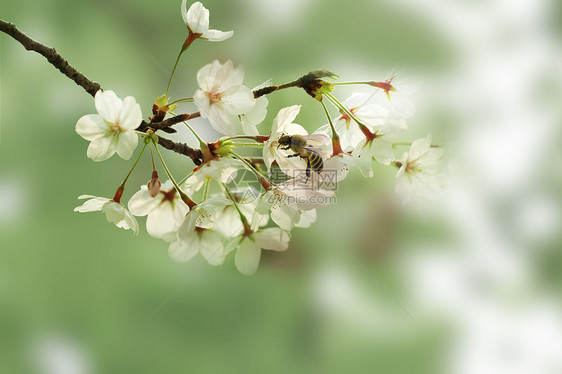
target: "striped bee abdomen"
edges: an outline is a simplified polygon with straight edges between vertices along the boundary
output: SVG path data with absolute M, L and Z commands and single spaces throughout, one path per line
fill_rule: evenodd
M 308 156 L 308 157 L 310 161 L 310 166 L 315 172 L 320 173 L 323 169 L 323 161 L 322 157 L 319 153 L 312 151 L 311 150 Z

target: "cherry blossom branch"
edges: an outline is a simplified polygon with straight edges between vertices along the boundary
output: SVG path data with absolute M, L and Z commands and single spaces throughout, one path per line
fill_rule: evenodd
M 99 84 L 89 79 L 78 71 L 67 62 L 54 48 L 48 47 L 32 39 L 23 33 L 13 24 L 0 20 L 0 30 L 10 36 L 23 45 L 25 49 L 39 53 L 47 59 L 49 63 L 58 69 L 62 73 L 84 89 L 88 93 L 92 96 L 102 87 Z M 197 166 L 201 163 L 202 155 L 200 150 L 192 148 L 183 143 L 176 143 L 168 139 L 158 137 L 158 143 L 165 148 L 190 157 Z M 149 123 L 143 121 L 139 127 L 139 131 L 145 131 L 149 128 L 153 128 L 154 130 L 163 129 L 185 120 L 200 117 L 200 112 L 189 114 L 183 114 L 164 121 Z
M 254 98 L 257 98 L 269 94 L 278 90 L 294 87 L 302 88 L 310 95 L 316 99 L 315 91 L 322 86 L 322 78 L 327 77 L 332 78 L 336 78 L 338 75 L 326 69 L 318 69 L 312 71 L 293 81 L 278 86 L 274 85 L 266 86 L 254 91 Z
M 0 20 L 0 30 L 10 36 L 23 45 L 25 49 L 39 53 L 46 58 L 48 62 L 86 91 L 92 96 L 95 96 L 96 92 L 101 89 L 100 84 L 89 79 L 72 66 L 54 49 L 38 42 L 32 39 L 19 30 L 14 24 Z M 313 71 L 293 81 L 280 85 L 272 85 L 264 87 L 254 91 L 254 97 L 258 98 L 276 91 L 292 87 L 299 87 L 310 93 L 309 91 L 317 82 L 320 77 L 325 76 L 323 71 Z M 182 114 L 162 121 L 154 122 L 150 122 L 142 121 L 137 130 L 145 132 L 150 128 L 154 130 L 162 130 L 166 132 L 176 132 L 170 127 L 178 123 L 191 119 L 196 118 L 200 116 L 199 111 L 191 114 Z M 196 165 L 200 165 L 202 161 L 202 154 L 200 149 L 195 149 L 190 147 L 184 143 L 176 143 L 168 139 L 158 137 L 158 144 L 169 150 L 185 155 L 191 158 Z
M 192 119 L 200 117 L 200 112 L 195 112 L 190 114 L 188 113 L 178 115 L 167 119 L 162 121 L 154 122 L 147 123 L 146 121 L 142 121 L 140 126 L 136 130 L 144 132 L 150 128 L 154 130 L 162 130 L 179 123 Z
M 30 38 L 22 32 L 13 24 L 0 20 L 0 30 L 13 38 L 23 45 L 26 50 L 37 52 L 46 58 L 52 65 L 82 88 L 92 96 L 101 88 L 99 84 L 89 79 L 72 66 L 53 48 L 48 47 Z
M 201 165 L 203 156 L 200 149 L 191 148 L 191 147 L 184 143 L 177 143 L 165 138 L 158 137 L 158 144 L 167 149 L 186 156 L 190 157 L 196 165 Z

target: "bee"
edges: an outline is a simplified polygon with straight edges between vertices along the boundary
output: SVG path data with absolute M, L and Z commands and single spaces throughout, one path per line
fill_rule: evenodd
M 278 140 L 278 148 L 285 150 L 291 149 L 295 153 L 287 156 L 288 158 L 295 157 L 299 157 L 302 159 L 306 160 L 306 180 L 309 178 L 312 170 L 319 174 L 323 169 L 324 164 L 322 155 L 319 152 L 314 146 L 315 142 L 318 145 L 324 144 L 329 140 L 327 136 L 320 134 L 316 134 L 312 135 L 282 135 Z

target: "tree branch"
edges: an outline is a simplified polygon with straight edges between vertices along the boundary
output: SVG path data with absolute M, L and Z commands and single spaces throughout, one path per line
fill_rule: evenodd
M 203 157 L 200 149 L 195 149 L 190 147 L 184 143 L 176 143 L 168 139 L 163 138 L 158 136 L 158 143 L 165 148 L 173 151 L 180 154 L 185 155 L 191 158 L 196 165 L 199 165 L 203 162 L 201 161 Z
M 23 45 L 25 49 L 39 53 L 46 58 L 48 62 L 86 91 L 92 96 L 95 96 L 96 92 L 102 88 L 99 84 L 89 79 L 72 66 L 53 48 L 44 45 L 32 39 L 19 30 L 14 24 L 0 20 L 0 30 L 10 36 Z M 169 126 L 200 116 L 200 112 L 196 112 L 191 114 L 183 114 L 164 120 L 156 122 L 150 122 L 142 121 L 137 130 L 144 132 L 150 128 L 167 132 L 176 132 Z M 201 150 L 189 147 L 186 143 L 176 143 L 168 139 L 159 137 L 158 143 L 165 148 L 190 157 L 196 165 L 200 165 L 202 158 Z M 271 93 L 278 90 L 293 87 L 303 87 L 308 74 L 294 81 L 281 85 L 274 85 L 263 87 L 254 91 L 254 97 L 257 98 Z
M 174 117 L 169 118 L 165 120 L 156 122 L 151 122 L 147 123 L 146 121 L 142 121 L 140 126 L 136 130 L 140 131 L 145 132 L 150 128 L 154 130 L 163 130 L 171 126 L 181 122 L 187 121 L 187 120 L 200 117 L 200 112 L 197 112 L 189 114 L 187 113 L 178 115 Z
M 47 59 L 49 63 L 58 69 L 62 73 L 84 89 L 88 93 L 92 96 L 95 96 L 96 92 L 102 88 L 99 84 L 89 79 L 74 68 L 61 56 L 57 53 L 55 49 L 46 46 L 30 38 L 22 32 L 13 24 L 0 20 L 0 30 L 10 36 L 23 45 L 25 49 L 39 53 Z M 176 143 L 168 139 L 159 137 L 158 143 L 165 148 L 190 157 L 197 166 L 201 163 L 202 155 L 200 150 L 194 149 L 183 143 Z M 146 123 L 144 120 L 139 127 L 146 127 L 144 131 L 150 127 L 156 130 L 168 128 L 170 126 L 188 119 L 200 116 L 199 112 L 191 114 L 185 114 L 174 117 L 167 120 L 153 123 Z
M 89 79 L 78 71 L 68 63 L 68 61 L 61 57 L 54 48 L 51 48 L 33 40 L 16 28 L 15 24 L 8 23 L 4 21 L 0 20 L 0 31 L 1 31 L 9 35 L 22 44 L 26 50 L 35 51 L 43 56 L 55 67 L 62 73 L 72 80 L 92 96 L 101 88 L 99 84 Z

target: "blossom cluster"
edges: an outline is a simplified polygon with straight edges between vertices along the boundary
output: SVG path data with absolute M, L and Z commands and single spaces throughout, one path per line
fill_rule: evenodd
M 118 227 L 138 232 L 139 225 L 135 217 L 146 216 L 146 229 L 149 235 L 168 243 L 169 254 L 175 261 L 188 261 L 199 253 L 210 265 L 220 265 L 233 252 L 235 266 L 242 274 L 253 274 L 258 268 L 262 250 L 283 251 L 287 249 L 293 228 L 307 228 L 316 221 L 318 207 L 335 202 L 333 183 L 344 181 L 351 169 L 356 169 L 366 177 L 373 177 L 372 161 L 392 166 L 397 170 L 396 192 L 404 203 L 414 193 L 433 199 L 440 191 L 439 166 L 442 150 L 432 144 L 429 136 L 412 142 L 410 149 L 399 157 L 395 153 L 396 139 L 407 127 L 407 121 L 414 115 L 414 105 L 408 97 L 410 89 L 392 77 L 388 80 L 346 83 L 372 86 L 372 93 L 355 93 L 342 102 L 332 94 L 338 85 L 335 74 L 325 70 L 315 70 L 295 81 L 292 86 L 302 88 L 323 106 L 328 123 L 309 134 L 305 128 L 296 122 L 302 106 L 297 104 L 281 109 L 271 124 L 265 121 L 269 102 L 265 95 L 284 87 L 265 84 L 252 89 L 244 85 L 244 70 L 230 61 L 222 63 L 216 60 L 200 68 L 196 75 L 198 87 L 193 97 L 170 101 L 168 90 L 155 101 L 150 122 L 144 122 L 139 104 L 130 96 L 122 100 L 112 91 L 98 91 L 95 96 L 96 114 L 85 115 L 77 121 L 76 132 L 90 143 L 86 156 L 95 161 L 104 161 L 115 153 L 127 160 L 131 158 L 141 139 L 144 145 L 134 164 L 112 199 L 85 195 L 78 197 L 89 199 L 74 211 L 83 212 L 100 211 Z M 178 118 L 174 111 L 185 102 L 198 108 L 197 115 L 208 121 L 209 125 L 225 136 L 213 142 L 205 142 L 188 122 L 183 122 L 198 139 L 201 157 L 191 173 L 178 182 L 171 173 L 158 147 L 160 139 L 156 132 L 165 128 L 155 126 L 165 120 Z M 225 32 L 209 28 L 209 11 L 198 1 L 188 9 L 184 0 L 180 9 L 189 34 L 183 43 L 177 62 L 194 40 L 223 41 L 233 36 L 233 31 Z M 129 200 L 126 207 L 121 201 L 127 180 L 147 146 L 151 149 L 153 171 L 149 182 L 141 187 Z M 154 149 L 167 175 L 167 180 L 161 183 L 154 158 Z M 261 157 L 246 157 L 238 153 L 245 148 L 259 149 Z M 335 108 L 337 115 L 330 114 L 326 102 Z M 387 95 L 373 95 L 381 90 Z M 193 114 L 180 118 L 188 120 Z

